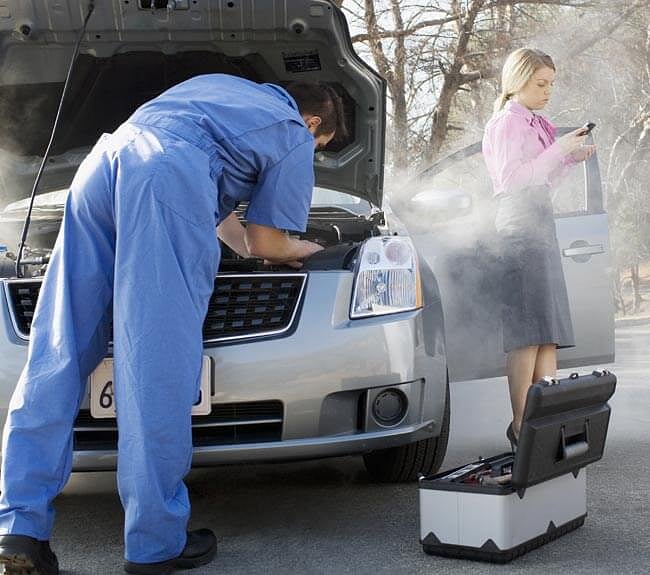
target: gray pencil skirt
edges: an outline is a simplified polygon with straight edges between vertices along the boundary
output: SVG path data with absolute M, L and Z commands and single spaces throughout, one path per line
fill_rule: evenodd
M 556 233 L 549 187 L 542 186 L 529 188 L 519 192 L 498 196 L 495 221 L 501 251 L 503 322 L 503 344 L 505 352 L 532 345 L 556 344 L 558 348 L 575 346 L 566 286 Z

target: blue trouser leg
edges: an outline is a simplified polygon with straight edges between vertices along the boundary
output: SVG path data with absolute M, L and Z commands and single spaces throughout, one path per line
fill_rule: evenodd
M 187 144 L 158 139 L 148 130 L 135 141 L 132 153 L 120 155 L 121 171 L 129 176 L 116 182 L 115 195 L 117 236 L 115 265 L 114 328 L 115 389 L 119 434 L 118 485 L 125 512 L 125 545 L 127 560 L 144 563 L 162 561 L 180 554 L 184 546 L 190 508 L 187 490 L 182 480 L 190 468 L 192 451 L 191 408 L 198 395 L 203 350 L 202 327 L 218 266 L 219 250 L 215 230 L 217 194 L 208 172 L 206 156 Z M 165 156 L 149 171 L 138 170 L 140 157 L 154 152 L 161 145 Z
M 32 324 L 27 362 L 11 400 L 4 431 L 0 507 L 0 532 L 28 535 L 44 540 L 49 538 L 54 517 L 51 502 L 68 480 L 72 462 L 72 427 L 85 391 L 87 377 L 106 352 L 113 278 L 114 240 L 111 196 L 105 184 L 105 171 L 102 166 L 101 146 L 97 146 L 81 166 L 71 187 L 60 232 L 40 294 Z
M 114 322 L 115 394 L 119 432 L 118 485 L 125 512 L 126 559 L 137 562 L 157 562 L 179 555 L 184 545 L 190 505 L 183 479 L 191 463 L 191 407 L 198 395 L 202 350 L 202 326 L 220 257 L 215 231 L 218 193 L 210 177 L 207 156 L 188 144 L 157 137 L 154 133 L 127 126 L 119 130 L 83 163 L 73 182 L 62 227 L 33 321 L 28 362 L 11 402 L 4 438 L 2 497 L 0 501 L 0 533 L 14 533 L 49 539 L 53 518 L 51 502 L 70 476 L 73 424 L 89 375 L 105 353 L 111 302 Z

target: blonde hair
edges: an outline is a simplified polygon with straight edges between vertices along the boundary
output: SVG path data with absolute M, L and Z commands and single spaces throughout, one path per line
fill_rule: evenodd
M 501 82 L 501 92 L 494 104 L 494 114 L 501 110 L 509 99 L 523 88 L 532 77 L 535 72 L 541 68 L 546 67 L 556 70 L 552 58 L 547 54 L 539 50 L 528 48 L 520 48 L 510 53 L 507 58 L 503 66 Z

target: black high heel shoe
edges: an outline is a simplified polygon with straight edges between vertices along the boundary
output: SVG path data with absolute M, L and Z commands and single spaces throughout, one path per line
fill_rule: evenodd
M 512 423 L 512 421 L 507 428 L 506 431 L 506 436 L 507 438 L 510 442 L 512 450 L 515 451 L 517 447 L 518 440 L 516 436 L 515 435 Z

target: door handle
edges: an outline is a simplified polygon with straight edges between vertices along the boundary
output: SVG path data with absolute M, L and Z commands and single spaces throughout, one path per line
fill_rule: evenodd
M 576 240 L 569 247 L 562 250 L 563 256 L 572 258 L 577 262 L 585 262 L 589 260 L 592 255 L 604 253 L 605 249 L 603 244 L 590 244 L 583 240 Z

